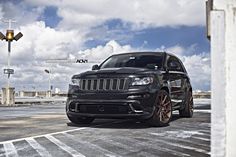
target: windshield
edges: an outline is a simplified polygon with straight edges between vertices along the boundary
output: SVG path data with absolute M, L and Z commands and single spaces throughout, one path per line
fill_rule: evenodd
M 104 68 L 110 68 L 127 67 L 131 67 L 144 68 L 148 68 L 157 66 L 158 70 L 159 69 L 162 67 L 163 59 L 163 55 L 161 54 L 145 54 L 141 53 L 143 54 L 131 54 L 119 55 L 113 56 L 106 60 L 100 67 L 101 69 Z

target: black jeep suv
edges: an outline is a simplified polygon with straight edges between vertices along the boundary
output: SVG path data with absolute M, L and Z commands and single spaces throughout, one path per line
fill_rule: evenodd
M 66 112 L 70 121 L 77 124 L 87 124 L 92 122 L 96 118 L 136 118 L 147 121 L 153 126 L 163 126 L 168 124 L 171 119 L 173 110 L 179 110 L 180 117 L 192 117 L 193 113 L 193 104 L 192 89 L 188 75 L 181 61 L 175 56 L 165 52 L 137 52 L 133 53 L 129 53 L 113 55 L 99 65 L 93 65 L 92 70 L 73 76 L 71 84 L 69 86 L 68 97 L 66 105 Z

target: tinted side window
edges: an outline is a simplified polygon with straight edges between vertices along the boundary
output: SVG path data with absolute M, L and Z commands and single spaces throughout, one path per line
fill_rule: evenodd
M 168 59 L 167 66 L 170 71 L 177 71 L 184 72 L 183 68 L 181 64 L 178 59 L 174 57 L 171 57 Z

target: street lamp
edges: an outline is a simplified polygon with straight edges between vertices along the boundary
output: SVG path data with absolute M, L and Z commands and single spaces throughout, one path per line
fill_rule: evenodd
M 1 31 L 0 34 L 0 39 L 2 40 L 6 40 L 7 43 L 8 41 L 8 60 L 7 58 L 8 62 L 7 60 L 8 68 L 6 69 L 4 69 L 4 74 L 7 74 L 8 76 L 8 81 L 7 86 L 9 89 L 10 85 L 10 75 L 13 74 L 14 74 L 14 69 L 10 69 L 10 59 L 11 47 L 11 43 L 13 40 L 18 41 L 23 35 L 20 31 L 15 37 L 14 34 L 14 30 L 11 29 L 11 23 L 16 21 L 8 20 L 8 21 L 4 21 L 2 22 L 7 22 L 9 25 L 8 29 L 6 31 L 6 35 L 4 35 Z
M 52 88 L 51 83 L 51 71 L 47 69 L 44 70 L 44 71 L 49 74 L 49 97 L 51 97 L 51 92 Z
M 13 40 L 18 41 L 23 35 L 20 31 L 15 37 L 14 35 L 14 31 L 11 27 L 12 22 L 16 22 L 12 20 L 5 20 L 2 22 L 8 23 L 9 26 L 7 30 L 6 31 L 6 35 L 4 35 L 1 31 L 0 34 L 0 40 L 6 40 L 7 43 L 8 41 L 8 54 L 7 63 L 7 67 L 8 68 L 4 69 L 4 74 L 7 74 L 8 76 L 7 87 L 3 90 L 6 90 L 2 92 L 5 93 L 5 98 L 2 98 L 3 104 L 9 105 L 13 105 L 14 103 L 14 88 L 10 88 L 10 78 L 11 74 L 14 74 L 14 69 L 11 69 L 10 66 L 10 59 L 11 47 L 11 43 Z

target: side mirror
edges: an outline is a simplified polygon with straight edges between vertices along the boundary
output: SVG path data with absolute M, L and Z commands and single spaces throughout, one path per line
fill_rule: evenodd
M 97 65 L 93 65 L 92 68 L 92 70 L 98 70 L 99 68 L 99 66 Z
M 156 70 L 158 70 L 158 66 L 154 64 L 147 64 L 147 66 L 145 66 L 149 69 Z

